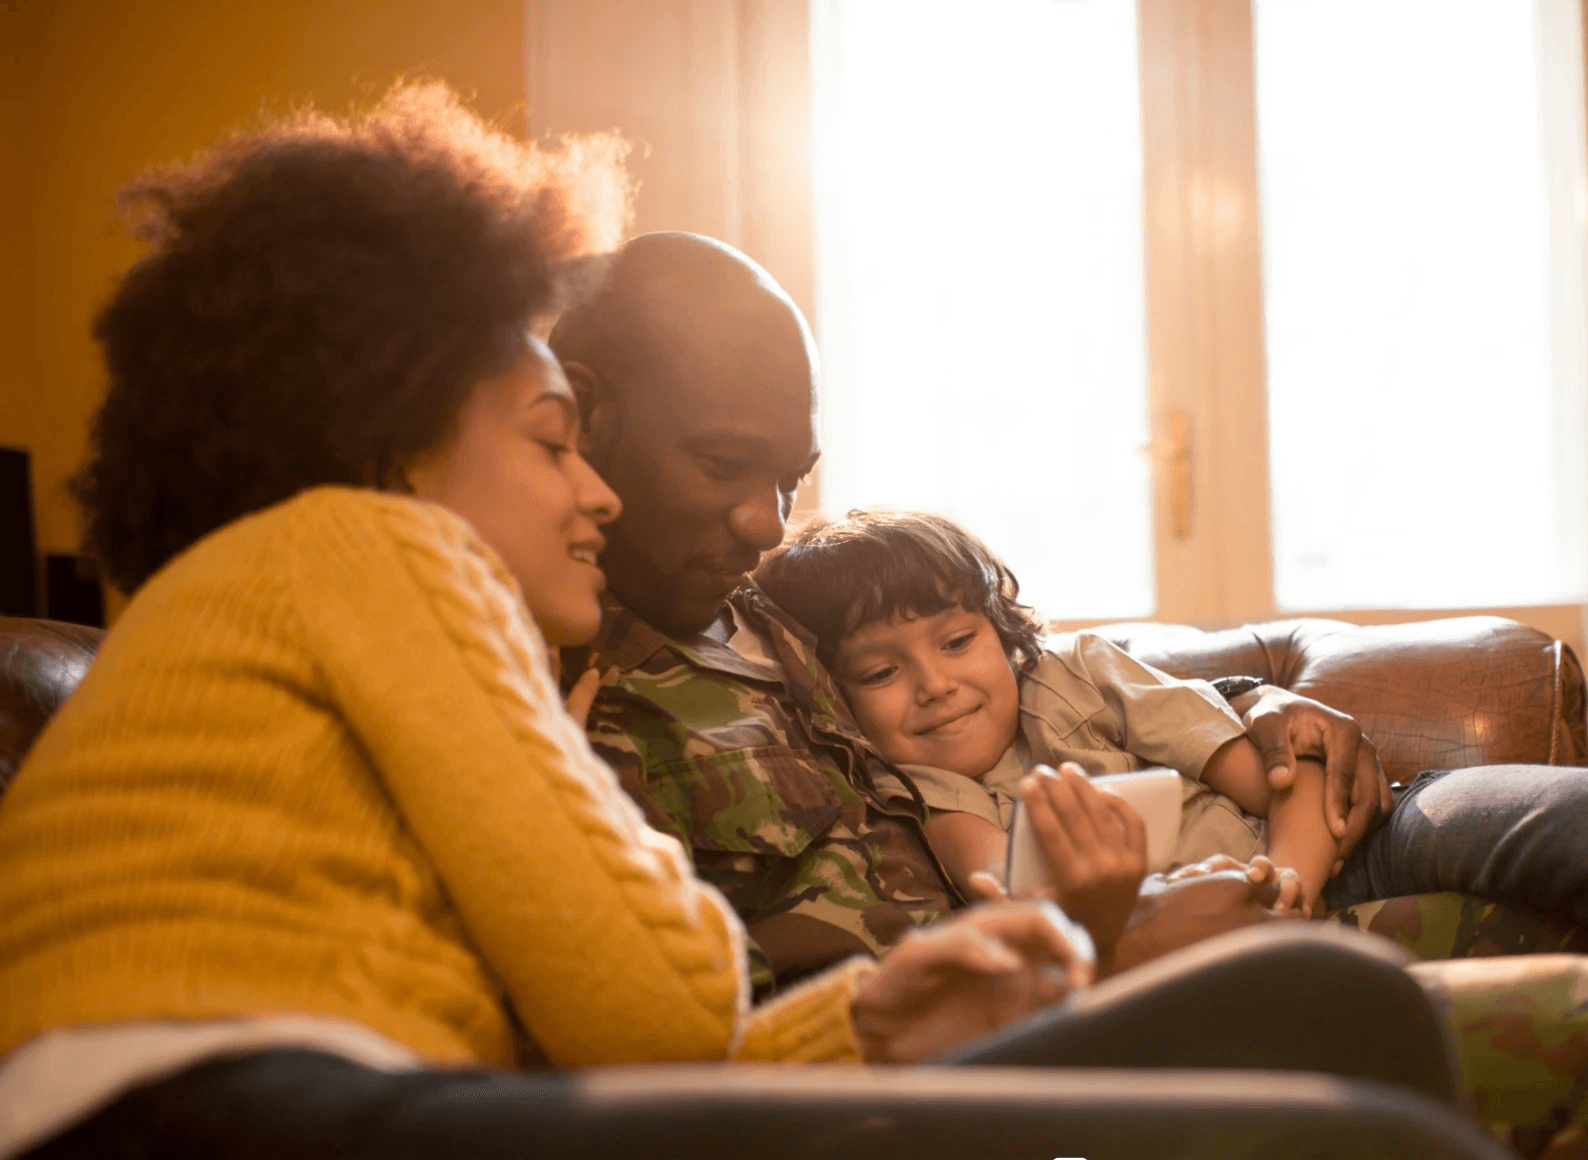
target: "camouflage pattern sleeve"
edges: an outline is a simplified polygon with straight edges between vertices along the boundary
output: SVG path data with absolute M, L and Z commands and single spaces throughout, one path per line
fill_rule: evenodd
M 687 853 L 693 855 L 690 820 L 686 811 L 682 816 L 663 807 L 664 798 L 648 792 L 645 757 L 637 738 L 615 723 L 610 706 L 602 703 L 620 695 L 602 689 L 592 707 L 587 728 L 587 734 L 593 749 L 612 769 L 626 792 L 641 808 L 648 823 L 654 828 L 679 840 Z M 747 937 L 746 944 L 752 987 L 757 998 L 775 991 L 776 977 L 767 955 L 752 935 Z M 704 876 L 709 883 L 716 885 L 710 877 Z
M 610 610 L 595 648 L 604 679 L 586 726 L 590 740 L 655 827 L 679 839 L 702 879 L 719 889 L 740 916 L 750 934 L 755 983 L 786 985 L 857 953 L 876 955 L 913 925 L 942 917 L 959 901 L 926 842 L 917 806 L 881 799 L 871 771 L 880 758 L 854 725 L 808 641 L 772 607 L 736 596 L 734 608 L 760 631 L 776 655 L 778 670 L 712 640 L 674 641 L 619 608 Z

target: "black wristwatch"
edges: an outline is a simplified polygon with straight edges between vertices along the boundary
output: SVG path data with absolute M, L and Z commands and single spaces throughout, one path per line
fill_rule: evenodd
M 1209 682 L 1212 686 L 1228 703 L 1237 697 L 1250 692 L 1269 683 L 1265 679 L 1249 675 L 1234 675 L 1216 678 Z

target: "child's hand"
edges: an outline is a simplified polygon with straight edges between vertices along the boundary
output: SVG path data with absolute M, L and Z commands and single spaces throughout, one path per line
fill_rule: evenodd
M 1043 768 L 1021 781 L 1022 803 L 1054 883 L 1054 900 L 1089 931 L 1101 958 L 1107 959 L 1126 924 L 1146 870 L 1146 830 L 1139 816 L 1122 799 L 1097 791 L 1078 765 L 1066 763 L 1057 771 Z
M 1276 866 L 1266 855 L 1256 855 L 1246 864 L 1227 854 L 1216 854 L 1197 862 L 1178 867 L 1165 875 L 1165 881 L 1170 883 L 1230 870 L 1240 871 L 1254 884 L 1273 883 L 1277 888 L 1277 894 L 1270 907 L 1277 911 L 1298 911 L 1304 917 L 1311 917 L 1311 906 L 1302 898 L 1302 883 L 1299 875 L 1293 868 Z

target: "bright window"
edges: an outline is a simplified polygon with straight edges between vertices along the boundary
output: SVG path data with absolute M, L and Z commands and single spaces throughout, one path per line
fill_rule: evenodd
M 818 211 L 818 334 L 824 360 L 822 507 L 831 513 L 874 503 L 938 511 L 970 526 L 1012 565 L 1028 598 L 1053 617 L 1145 616 L 1154 604 L 1143 299 L 1141 149 L 1135 6 L 1127 0 L 1002 0 L 988 4 L 933 0 L 815 0 L 813 18 Z
M 1422 609 L 1505 609 L 1577 641 L 1588 596 L 1588 167 L 1579 0 L 1153 0 L 812 0 L 817 188 L 817 332 L 826 362 L 821 506 L 830 512 L 877 503 L 937 510 L 965 522 L 1011 562 L 1034 602 L 1055 619 L 1078 620 L 1154 615 L 1207 623 L 1349 609 L 1372 621 Z
M 1276 601 L 1281 608 L 1443 608 L 1576 602 L 1588 595 L 1585 387 L 1585 135 L 1577 0 L 1256 0 L 1254 8 Z

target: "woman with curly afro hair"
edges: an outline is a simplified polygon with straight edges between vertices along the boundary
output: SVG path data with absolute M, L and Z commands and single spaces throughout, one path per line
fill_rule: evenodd
M 610 247 L 626 213 L 627 190 L 611 139 L 537 150 L 487 128 L 438 84 L 405 84 L 367 115 L 340 120 L 308 112 L 231 140 L 198 160 L 133 182 L 123 199 L 148 253 L 126 273 L 96 323 L 110 378 L 78 489 L 90 546 L 131 600 L 87 677 L 32 750 L 0 810 L 0 1156 L 414 1156 L 519 1154 L 561 1105 L 511 1068 L 663 1060 L 912 1058 L 1032 1009 L 1087 969 L 1050 910 L 990 907 L 904 947 L 882 966 L 853 962 L 750 1012 L 743 931 L 723 899 L 697 882 L 678 843 L 649 829 L 559 700 L 548 652 L 589 639 L 599 625 L 601 526 L 617 517 L 619 501 L 578 455 L 578 413 L 562 370 L 535 334 L 558 308 L 584 255 Z

